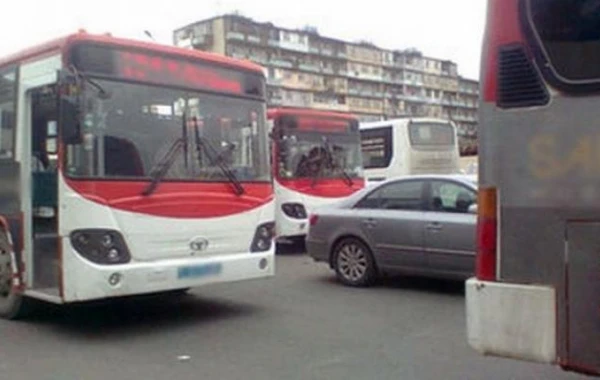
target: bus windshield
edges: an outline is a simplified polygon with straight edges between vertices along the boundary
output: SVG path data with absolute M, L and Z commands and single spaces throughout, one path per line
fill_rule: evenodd
M 317 176 L 327 178 L 340 178 L 347 175 L 352 178 L 357 178 L 361 176 L 361 163 L 360 140 L 358 132 L 354 133 L 328 132 L 293 130 L 288 130 L 282 135 L 279 147 L 279 177 L 287 179 L 313 177 Z M 323 161 L 330 153 L 332 160 L 332 165 L 328 165 Z
M 82 131 L 84 137 L 81 144 L 69 145 L 66 154 L 66 170 L 68 176 L 83 178 L 145 179 L 151 177 L 151 171 L 160 163 L 176 141 L 183 138 L 186 144 L 170 166 L 163 178 L 164 181 L 227 181 L 224 171 L 202 150 L 198 151 L 194 139 L 196 127 L 201 138 L 215 149 L 219 157 L 231 170 L 239 181 L 269 181 L 268 148 L 265 137 L 264 104 L 260 101 L 167 88 L 163 87 L 104 80 L 95 80 L 108 95 L 98 97 L 98 91 L 90 86 L 86 88 L 84 96 Z
M 435 123 L 421 122 L 417 123 L 413 122 L 409 124 L 409 131 L 410 141 L 412 146 L 453 146 L 455 143 L 455 139 L 453 127 L 449 124 Z

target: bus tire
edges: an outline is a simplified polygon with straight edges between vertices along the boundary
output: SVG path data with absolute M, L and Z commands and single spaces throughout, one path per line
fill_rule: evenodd
M 366 287 L 372 285 L 375 281 L 377 277 L 377 267 L 371 251 L 368 246 L 359 239 L 352 237 L 342 239 L 335 247 L 333 254 L 333 266 L 339 281 L 346 286 L 359 287 Z
M 0 232 L 0 318 L 12 320 L 22 318 L 28 313 L 30 304 L 29 300 L 25 297 L 12 286 L 12 258 L 10 245 L 5 232 Z

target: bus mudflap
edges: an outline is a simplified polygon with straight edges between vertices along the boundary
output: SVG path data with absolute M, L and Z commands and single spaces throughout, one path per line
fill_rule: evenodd
M 567 240 L 565 256 L 566 274 L 566 292 L 568 321 L 567 326 L 566 357 L 560 361 L 564 367 L 592 374 L 600 374 L 600 238 L 600 221 L 592 222 L 568 222 L 566 234 Z

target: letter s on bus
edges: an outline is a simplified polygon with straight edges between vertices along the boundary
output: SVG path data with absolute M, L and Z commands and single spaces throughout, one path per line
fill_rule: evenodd
M 530 158 L 529 163 L 530 169 L 534 176 L 539 179 L 549 179 L 555 177 L 560 176 L 563 170 L 561 162 L 555 158 L 556 146 L 556 137 L 550 134 L 538 134 L 529 142 L 529 154 Z

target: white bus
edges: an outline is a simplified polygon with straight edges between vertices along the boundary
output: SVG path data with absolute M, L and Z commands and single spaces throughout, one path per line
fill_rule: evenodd
M 341 200 L 364 187 L 364 180 L 362 170 L 358 121 L 354 116 L 347 114 L 307 109 L 287 108 L 275 108 L 268 111 L 268 118 L 272 124 L 273 170 L 273 177 L 276 200 L 275 216 L 276 224 L 276 234 L 279 242 L 303 242 L 307 233 L 310 212 L 315 208 Z
M 0 318 L 18 318 L 32 297 L 57 304 L 184 289 L 211 283 L 269 277 L 274 274 L 274 198 L 268 158 L 268 137 L 266 127 L 265 80 L 261 67 L 207 53 L 104 36 L 96 36 L 81 32 L 0 60 L 0 258 Z
M 454 174 L 460 172 L 458 139 L 455 126 L 450 120 L 426 118 L 403 118 L 390 120 L 364 123 L 360 124 L 361 145 L 366 182 L 376 182 L 403 175 L 420 174 Z

